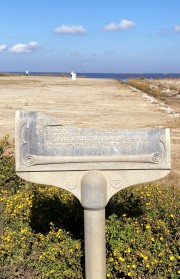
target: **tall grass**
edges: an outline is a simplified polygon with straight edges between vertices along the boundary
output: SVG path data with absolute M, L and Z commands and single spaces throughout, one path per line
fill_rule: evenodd
M 128 82 L 129 85 L 137 89 L 147 93 L 148 94 L 156 98 L 159 98 L 161 94 L 161 92 L 159 88 L 158 87 L 154 88 L 152 88 L 148 82 L 143 79 L 129 79 Z

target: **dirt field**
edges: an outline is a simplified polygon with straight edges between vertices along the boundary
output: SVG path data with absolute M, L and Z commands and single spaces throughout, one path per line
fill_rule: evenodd
M 79 78 L 73 82 L 69 77 L 35 76 L 0 76 L 0 137 L 8 133 L 13 138 L 14 132 L 15 111 L 19 110 L 30 111 L 40 111 L 60 118 L 64 124 L 70 124 L 79 127 L 114 128 L 122 129 L 148 127 L 171 127 L 172 169 L 169 179 L 174 180 L 175 184 L 179 183 L 180 155 L 180 119 L 171 117 L 165 110 L 161 110 L 157 103 L 151 102 L 146 98 L 144 98 L 142 91 L 133 90 L 131 87 L 114 80 L 102 79 L 93 79 Z

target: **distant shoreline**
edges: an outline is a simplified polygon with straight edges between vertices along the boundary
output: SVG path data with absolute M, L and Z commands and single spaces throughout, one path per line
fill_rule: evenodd
M 180 78 L 180 73 L 77 73 L 77 79 L 78 77 L 91 78 L 99 78 L 116 79 L 124 81 L 131 78 L 138 78 L 157 79 L 162 78 L 160 79 L 175 78 Z M 32 76 L 45 76 L 64 77 L 71 77 L 71 73 L 61 72 L 29 72 L 29 75 Z M 24 72 L 0 72 L 0 76 L 19 75 L 26 75 L 26 73 Z
M 28 74 L 31 76 L 50 76 L 65 77 L 70 77 L 70 74 L 56 73 L 40 73 L 42 72 L 37 73 L 39 72 L 35 73 L 33 72 Z M 0 72 L 0 76 L 26 76 L 26 73 L 22 72 Z

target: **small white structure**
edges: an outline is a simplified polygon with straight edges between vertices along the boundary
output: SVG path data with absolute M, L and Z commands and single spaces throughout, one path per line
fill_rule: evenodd
M 26 76 L 29 76 L 29 73 L 27 69 L 26 72 Z
M 72 80 L 76 80 L 76 73 L 74 73 L 73 71 L 71 72 Z

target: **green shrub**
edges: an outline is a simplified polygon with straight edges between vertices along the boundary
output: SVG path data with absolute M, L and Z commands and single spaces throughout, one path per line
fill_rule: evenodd
M 64 279 L 77 278 L 82 279 L 84 272 L 83 210 L 78 201 L 69 193 L 56 187 L 26 183 L 16 176 L 14 168 L 14 158 L 13 147 L 6 137 L 0 141 L 0 278 L 7 279 L 22 279 L 60 278 Z M 180 260 L 179 249 L 180 244 L 179 233 L 180 195 L 178 186 L 162 186 L 157 182 L 156 184 L 133 186 L 121 191 L 112 198 L 107 207 L 106 213 L 107 261 L 107 278 L 129 278 L 133 279 L 146 278 L 150 279 L 179 278 L 180 270 L 178 264 Z
M 180 260 L 179 250 L 180 242 L 179 236 L 180 220 L 180 192 L 178 187 L 162 187 L 158 184 L 134 186 L 122 191 L 113 198 L 111 202 L 111 207 L 115 207 L 116 214 L 110 215 L 107 221 L 106 233 L 108 246 L 107 262 L 108 274 L 109 278 L 179 278 L 180 268 L 178 270 L 178 264 Z M 122 209 L 118 213 L 118 207 Z
M 10 144 L 8 135 L 7 137 L 6 135 L 0 142 L 0 186 L 1 186 L 9 192 L 11 192 L 13 195 L 17 191 L 21 184 L 25 184 L 17 175 L 16 177 L 15 168 L 14 148 L 14 143 Z
M 81 263 L 80 259 L 82 256 L 81 244 L 79 240 L 74 240 L 69 233 L 61 229 L 55 230 L 52 225 L 50 232 L 45 236 L 40 233 L 36 235 L 36 239 L 33 244 L 32 251 L 29 264 L 36 272 L 36 277 L 37 275 L 41 278 L 74 278 L 74 279 L 78 278 L 82 278 L 82 270 Z
M 13 146 L 9 142 L 6 136 L 0 143 L 1 160 L 0 161 L 0 248 L 0 278 L 6 279 L 25 278 L 63 278 L 67 279 L 76 278 L 82 279 L 82 255 L 81 240 L 76 238 L 78 233 L 78 225 L 81 221 L 82 216 L 79 203 L 71 194 L 56 187 L 37 185 L 30 183 L 26 183 L 16 176 L 14 165 L 14 155 L 12 150 Z M 70 217 L 73 218 L 73 222 L 70 222 Z M 57 228 L 52 223 L 53 220 Z M 80 231 L 83 227 L 79 226 Z

